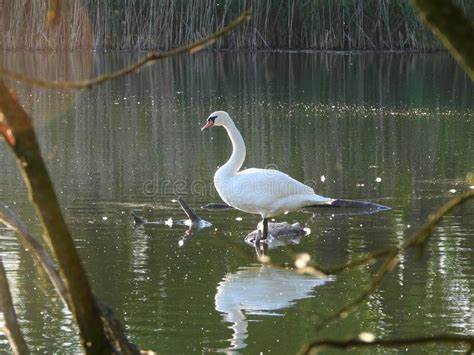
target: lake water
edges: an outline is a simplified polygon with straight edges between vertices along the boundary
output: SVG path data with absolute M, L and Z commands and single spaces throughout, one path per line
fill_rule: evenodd
M 341 209 L 331 211 L 305 210 L 278 217 L 277 221 L 299 222 L 312 232 L 291 250 L 309 253 L 316 262 L 327 267 L 341 264 L 358 255 L 399 244 L 435 210 L 450 198 L 470 188 L 465 176 L 474 171 L 474 87 L 447 54 L 326 54 L 206 52 L 148 66 L 139 73 L 84 92 L 56 92 L 15 85 L 20 98 L 34 118 L 37 133 L 65 215 L 96 294 L 113 308 L 135 344 L 164 354 L 183 354 L 217 352 L 291 354 L 311 340 L 329 337 L 347 338 L 366 330 L 381 338 L 446 333 L 474 336 L 474 211 L 472 201 L 446 216 L 422 252 L 410 251 L 372 296 L 350 317 L 316 332 L 321 316 L 328 315 L 360 293 L 377 267 L 366 267 L 326 280 L 260 265 L 243 239 L 259 223 L 259 217 L 236 211 L 207 212 L 198 207 L 220 200 L 211 183 L 215 171 L 230 155 L 230 144 L 224 130 L 199 131 L 210 112 L 223 108 L 233 116 L 247 144 L 246 167 L 275 167 L 313 186 L 318 193 L 330 197 L 373 201 L 392 207 L 391 211 L 375 214 L 359 214 Z M 36 271 L 33 263 L 12 232 L 0 226 L 0 254 L 5 265 L 23 331 L 34 353 L 77 353 L 80 348 L 72 318 L 50 286 Z M 4 54 L 0 60 L 4 66 L 44 78 L 80 79 L 115 69 L 132 62 L 138 53 Z M 41 231 L 10 150 L 0 141 L 0 200 L 13 208 L 39 237 Z M 189 235 L 185 226 L 132 226 L 132 212 L 151 220 L 183 219 L 183 214 L 174 198 L 177 193 L 203 218 L 214 226 Z M 269 251 L 272 261 L 293 265 L 293 258 L 285 247 Z M 424 351 L 443 353 L 463 348 L 432 346 Z M 3 335 L 0 351 L 9 351 Z M 378 352 L 395 353 L 396 349 L 385 349 Z

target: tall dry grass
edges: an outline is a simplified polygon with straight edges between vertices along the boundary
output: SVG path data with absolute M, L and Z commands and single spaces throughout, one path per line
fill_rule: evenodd
M 48 1 L 14 0 L 0 0 L 1 11 L 0 16 L 0 49 L 50 49 L 57 50 L 80 49 L 169 49 L 205 36 L 235 17 L 245 9 L 252 8 L 254 17 L 230 36 L 215 43 L 214 48 L 253 49 L 315 49 L 354 50 L 358 49 L 431 50 L 441 48 L 440 44 L 424 29 L 407 0 L 185 0 L 142 1 L 138 0 L 65 0 L 59 26 L 50 29 L 45 21 Z M 474 1 L 459 0 L 460 4 L 467 14 L 474 14 Z

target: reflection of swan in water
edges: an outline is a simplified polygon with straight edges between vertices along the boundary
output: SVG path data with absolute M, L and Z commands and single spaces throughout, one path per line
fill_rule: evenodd
M 248 324 L 247 315 L 283 316 L 283 312 L 275 311 L 293 306 L 297 300 L 311 297 L 313 289 L 326 283 L 328 279 L 321 279 L 310 276 L 297 274 L 295 271 L 269 267 L 264 265 L 262 266 L 242 267 L 235 273 L 226 275 L 218 285 L 215 300 L 215 307 L 217 311 L 222 313 L 225 321 L 231 323 L 233 334 L 229 350 L 241 349 L 246 347 L 245 341 L 248 336 L 247 329 Z
M 298 222 L 290 225 L 290 224 L 286 222 L 280 223 L 268 223 L 268 236 L 265 243 L 259 243 L 258 240 L 261 230 L 260 225 L 253 231 L 246 236 L 244 240 L 248 245 L 254 246 L 257 256 L 262 256 L 267 254 L 269 250 L 282 246 L 299 244 L 302 238 L 310 234 L 311 230 L 308 228 L 302 228 Z

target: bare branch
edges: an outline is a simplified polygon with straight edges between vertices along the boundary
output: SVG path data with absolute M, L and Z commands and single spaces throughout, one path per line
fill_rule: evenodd
M 92 293 L 89 282 L 85 273 L 71 235 L 65 223 L 53 186 L 41 155 L 40 149 L 33 128 L 31 119 L 5 85 L 0 80 L 0 110 L 3 114 L 3 119 L 13 135 L 15 142 L 11 147 L 16 156 L 18 164 L 29 192 L 29 197 L 39 216 L 45 232 L 46 241 L 54 252 L 65 278 L 71 310 L 78 323 L 85 353 L 95 354 L 110 353 L 112 348 L 105 334 L 99 311 Z
M 169 51 L 163 52 L 151 52 L 132 64 L 124 68 L 111 73 L 100 75 L 94 78 L 80 81 L 51 81 L 33 78 L 19 73 L 0 68 L 0 76 L 7 79 L 16 80 L 31 85 L 54 89 L 71 90 L 89 89 L 104 82 L 122 77 L 135 72 L 147 64 L 172 57 L 187 53 L 193 54 L 203 49 L 214 42 L 221 37 L 227 34 L 237 27 L 243 22 L 250 19 L 250 11 L 245 11 L 236 19 L 222 29 L 203 39 L 186 46 Z
M 384 249 L 372 252 L 365 255 L 359 257 L 355 257 L 355 258 L 342 265 L 328 268 L 326 268 L 319 266 L 315 266 L 323 272 L 328 275 L 335 275 L 344 272 L 352 271 L 358 267 L 369 264 L 373 264 L 379 259 L 385 257 L 391 253 L 393 249 Z
M 410 247 L 423 244 L 432 234 L 434 230 L 441 220 L 446 215 L 450 212 L 456 207 L 466 202 L 474 197 L 474 191 L 471 190 L 451 199 L 435 212 L 433 214 L 429 215 L 425 224 L 412 234 L 402 245 L 400 249 L 404 251 Z
M 323 317 L 317 316 L 323 320 L 317 328 L 318 330 L 323 328 L 336 320 L 345 318 L 372 294 L 378 288 L 386 274 L 389 272 L 398 264 L 400 256 L 410 248 L 421 245 L 427 240 L 443 217 L 447 214 L 454 208 L 474 197 L 474 191 L 469 191 L 461 195 L 450 200 L 440 208 L 433 214 L 429 216 L 427 222 L 408 238 L 403 244 L 398 247 L 375 251 L 367 255 L 356 258 L 343 265 L 330 268 L 325 268 L 310 262 L 306 267 L 294 269 L 297 272 L 304 273 L 319 277 L 325 277 L 325 275 L 333 275 L 352 270 L 360 266 L 373 263 L 382 258 L 385 258 L 383 263 L 369 283 L 358 296 L 329 316 Z M 254 260 L 255 256 L 249 250 L 234 242 L 227 241 L 227 244 L 234 248 L 240 255 L 249 260 Z M 259 257 L 259 261 L 275 268 L 282 268 L 287 269 L 289 265 L 273 263 L 268 256 Z M 291 253 L 295 263 L 299 254 Z
M 13 306 L 11 295 L 5 271 L 1 259 L 0 260 L 0 311 L 4 314 L 5 323 L 3 330 L 8 339 L 14 354 L 19 355 L 29 354 L 28 348 L 24 339 L 18 323 L 15 310 Z
M 361 304 L 371 294 L 378 288 L 386 274 L 389 272 L 398 264 L 400 256 L 408 249 L 423 243 L 431 236 L 435 228 L 445 215 L 454 208 L 466 202 L 474 197 L 474 191 L 469 191 L 461 195 L 452 199 L 445 204 L 434 213 L 428 217 L 427 222 L 415 232 L 400 246 L 391 250 L 386 257 L 385 260 L 369 283 L 358 296 L 354 298 L 351 302 L 343 306 L 324 320 L 317 328 L 319 330 L 336 320 L 345 318 Z
M 151 351 L 140 351 L 135 344 L 129 342 L 121 324 L 109 306 L 103 302 L 98 299 L 96 299 L 97 304 L 100 310 L 105 329 L 109 338 L 113 343 L 114 347 L 120 355 L 137 355 L 141 353 L 150 354 L 155 353 Z
M 332 267 L 326 267 L 319 265 L 312 261 L 309 261 L 304 268 L 297 268 L 294 270 L 298 273 L 306 274 L 322 278 L 329 276 L 351 271 L 361 266 L 374 263 L 378 260 L 390 254 L 394 249 L 392 248 L 375 251 L 370 253 L 353 259 L 344 264 Z M 234 251 L 247 260 L 253 262 L 257 260 L 273 268 L 288 269 L 288 264 L 282 263 L 274 263 L 269 256 L 264 254 L 255 256 L 248 248 L 245 248 L 240 244 L 233 241 L 227 240 L 226 244 L 234 249 Z M 286 249 L 295 264 L 301 255 L 293 250 L 291 246 L 287 244 Z
M 464 344 L 470 350 L 474 345 L 474 336 L 449 335 L 441 334 L 442 335 L 437 335 L 422 337 L 387 339 L 375 339 L 372 341 L 365 341 L 360 338 L 354 338 L 346 340 L 322 340 L 313 342 L 307 345 L 301 353 L 307 355 L 312 353 L 323 347 L 333 347 L 343 349 L 347 349 L 355 347 L 395 347 L 432 344 L 447 344 L 451 345 Z
M 86 353 L 96 354 L 112 352 L 112 347 L 104 332 L 104 325 L 106 330 L 110 328 L 115 329 L 121 334 L 120 324 L 111 315 L 111 311 L 103 304 L 95 300 L 72 239 L 63 217 L 50 179 L 42 158 L 33 128 L 31 119 L 18 102 L 14 94 L 0 81 L 0 131 L 15 154 L 30 194 L 30 200 L 36 208 L 44 228 L 47 241 L 57 257 L 66 282 L 62 282 L 52 260 L 48 259 L 51 263 L 41 263 L 46 269 L 60 295 L 65 298 L 78 323 L 81 334 L 82 344 Z M 17 73 L 13 73 L 0 69 L 0 76 L 10 74 L 10 79 L 21 80 L 27 83 L 51 88 L 70 89 L 89 88 L 99 84 L 134 72 L 148 63 L 185 53 L 195 53 L 230 31 L 249 18 L 249 12 L 244 12 L 240 17 L 223 29 L 202 40 L 181 48 L 167 52 L 159 53 L 151 53 L 129 66 L 118 71 L 88 80 L 76 82 L 50 82 L 27 77 Z M 124 349 L 120 343 L 115 342 L 115 347 L 127 354 L 127 343 Z M 105 325 L 100 320 L 100 314 L 105 315 Z M 17 223 L 18 230 L 24 227 Z M 129 353 L 136 353 L 135 348 Z
M 0 221 L 7 226 L 16 231 L 20 241 L 24 247 L 43 269 L 48 276 L 61 298 L 65 303 L 71 309 L 69 302 L 70 296 L 58 269 L 55 263 L 49 254 L 30 232 L 24 223 L 6 206 L 0 203 Z M 139 352 L 135 345 L 131 344 L 126 337 L 121 325 L 115 317 L 111 309 L 103 303 L 96 299 L 109 339 L 113 341 L 115 348 L 122 354 L 138 354 Z
M 56 267 L 56 264 L 43 247 L 31 234 L 28 229 L 8 207 L 1 203 L 0 204 L 0 222 L 17 232 L 20 241 L 24 247 L 42 267 L 52 282 L 58 293 L 66 304 L 68 303 L 67 290 Z
M 433 231 L 436 226 L 443 217 L 459 204 L 463 203 L 472 197 L 472 192 L 467 192 L 467 193 L 458 197 L 454 198 L 444 205 L 434 214 L 429 216 L 427 222 L 421 227 L 398 248 L 391 248 L 375 251 L 363 256 L 357 257 L 342 265 L 334 267 L 326 268 L 321 266 L 315 265 L 315 268 L 327 275 L 333 275 L 349 271 L 361 266 L 374 263 L 379 259 L 386 257 L 394 253 L 398 254 L 413 246 L 423 244 Z

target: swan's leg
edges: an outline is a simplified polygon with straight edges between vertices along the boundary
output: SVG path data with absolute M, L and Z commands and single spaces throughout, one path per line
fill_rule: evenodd
M 268 218 L 263 218 L 263 222 L 262 220 L 263 226 L 263 233 L 262 240 L 266 240 L 268 236 Z
M 262 224 L 262 231 L 258 228 L 257 233 L 258 231 L 255 241 L 255 246 L 259 247 L 262 240 L 266 240 L 268 235 L 268 218 L 263 217 Z
M 268 255 L 268 244 L 266 243 L 262 243 L 261 245 L 259 241 L 258 244 L 255 244 L 255 249 L 257 257 L 262 257 Z

